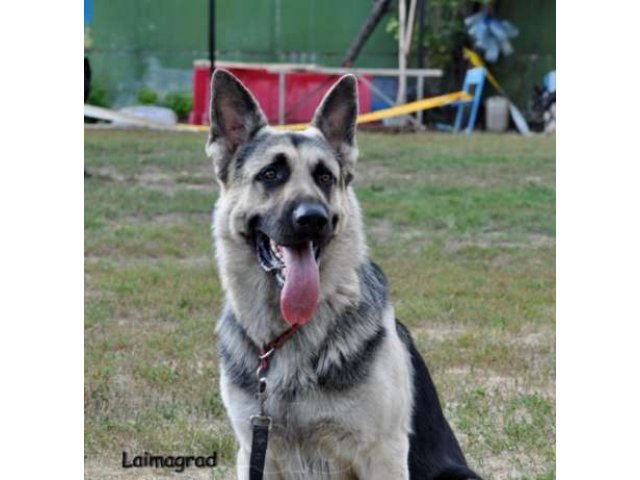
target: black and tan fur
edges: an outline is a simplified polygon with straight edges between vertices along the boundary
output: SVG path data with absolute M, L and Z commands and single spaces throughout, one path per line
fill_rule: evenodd
M 268 271 L 258 258 L 261 243 L 267 237 L 279 243 L 295 242 L 300 233 L 290 226 L 291 211 L 302 203 L 317 205 L 326 215 L 327 223 L 309 235 L 319 253 L 320 301 L 312 319 L 275 353 L 269 366 L 267 412 L 273 419 L 264 478 L 275 479 L 457 479 L 478 478 L 468 467 L 454 435 L 442 413 L 435 388 L 406 328 L 396 321 L 384 274 L 368 257 L 360 209 L 351 185 L 356 165 L 355 121 L 358 112 L 356 79 L 346 75 L 326 95 L 309 128 L 299 133 L 270 128 L 257 102 L 234 76 L 219 69 L 212 79 L 211 129 L 206 151 L 213 162 L 220 188 L 213 224 L 217 260 L 227 302 L 217 328 L 221 365 L 221 392 L 240 447 L 237 459 L 238 478 L 247 478 L 251 439 L 250 417 L 258 412 L 256 374 L 258 349 L 289 328 L 279 309 L 280 286 L 273 271 Z

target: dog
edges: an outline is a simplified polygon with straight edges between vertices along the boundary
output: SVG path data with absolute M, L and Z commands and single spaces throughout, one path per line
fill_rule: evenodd
M 236 473 L 240 479 L 254 478 L 252 450 L 263 449 L 260 468 L 267 479 L 292 479 L 433 480 L 481 478 L 468 467 L 453 431 L 444 416 L 430 374 L 407 329 L 395 318 L 386 280 L 380 268 L 369 260 L 361 211 L 352 187 L 358 154 L 355 136 L 358 110 L 357 80 L 352 74 L 342 77 L 326 94 L 305 131 L 287 131 L 271 127 L 255 98 L 233 74 L 218 68 L 211 80 L 210 130 L 206 148 L 221 190 L 214 209 L 212 230 L 218 267 L 225 295 L 225 306 L 216 328 L 220 360 L 220 385 L 222 398 L 239 444 Z M 256 420 L 267 420 L 268 440 L 256 441 Z

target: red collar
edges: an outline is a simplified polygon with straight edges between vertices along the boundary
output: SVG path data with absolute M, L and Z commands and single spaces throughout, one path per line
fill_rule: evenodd
M 288 329 L 275 339 L 266 345 L 261 348 L 259 357 L 260 361 L 260 369 L 263 373 L 268 369 L 269 365 L 269 359 L 275 351 L 277 349 L 281 347 L 285 342 L 291 338 L 296 331 L 302 327 L 302 324 L 295 324 Z

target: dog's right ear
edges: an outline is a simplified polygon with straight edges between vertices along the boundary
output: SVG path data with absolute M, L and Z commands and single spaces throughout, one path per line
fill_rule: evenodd
M 247 142 L 263 127 L 267 125 L 267 119 L 255 98 L 234 75 L 223 69 L 217 69 L 212 76 L 211 87 L 210 122 L 210 130 L 205 152 L 213 162 L 216 174 L 222 182 L 226 182 L 229 164 L 234 154 L 240 146 Z

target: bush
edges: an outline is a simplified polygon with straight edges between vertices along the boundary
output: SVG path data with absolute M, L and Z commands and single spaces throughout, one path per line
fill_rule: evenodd
M 169 108 L 175 112 L 178 118 L 178 120 L 183 121 L 187 119 L 192 109 L 192 104 L 193 104 L 191 95 L 187 93 L 173 92 L 169 93 L 161 100 L 157 92 L 149 87 L 144 87 L 138 92 L 137 99 L 138 103 L 142 105 L 157 105 Z
M 110 106 L 110 102 L 108 96 L 106 88 L 100 84 L 92 80 L 89 95 L 86 102 L 87 104 L 106 108 Z
M 155 91 L 148 87 L 143 87 L 139 92 L 137 98 L 138 103 L 144 105 L 154 105 L 158 104 L 158 95 Z
M 431 0 L 427 3 L 425 15 L 427 20 L 423 39 L 419 39 L 417 28 L 412 38 L 412 52 L 416 48 L 420 40 L 425 48 L 425 59 L 430 68 L 448 69 L 454 61 L 454 52 L 460 48 L 466 38 L 466 30 L 463 18 L 473 12 L 473 4 L 488 5 L 493 0 Z M 398 40 L 399 24 L 397 13 L 393 13 L 389 18 L 386 27 L 386 32 L 393 35 L 394 39 Z
M 177 115 L 179 120 L 183 121 L 187 119 L 192 109 L 192 99 L 190 94 L 187 94 L 174 92 L 166 95 L 162 105 L 172 109 Z

